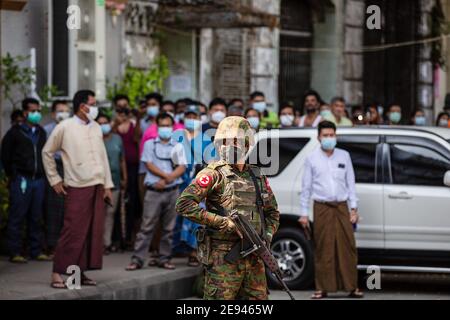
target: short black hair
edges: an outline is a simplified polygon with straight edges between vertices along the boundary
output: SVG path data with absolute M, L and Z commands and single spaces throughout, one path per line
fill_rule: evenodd
M 389 112 L 393 106 L 399 106 L 401 109 L 401 104 L 396 101 L 393 102 L 391 102 L 388 106 L 388 110 L 387 108 L 388 112 Z
M 84 104 L 88 102 L 90 96 L 91 97 L 95 97 L 95 93 L 93 91 L 89 90 L 81 90 L 77 92 L 76 92 L 73 99 L 73 111 L 75 115 L 77 113 L 79 109 L 81 104 Z
M 170 119 L 172 123 L 172 127 L 175 123 L 174 118 L 168 113 L 164 112 L 159 114 L 158 115 L 156 118 L 156 124 L 159 125 L 160 120 L 166 119 Z
M 247 118 L 249 112 L 254 111 L 256 111 L 258 114 L 260 118 L 261 116 L 261 115 L 259 111 L 251 107 L 249 108 L 247 108 L 244 113 L 244 117 Z
M 263 92 L 259 91 L 255 91 L 250 94 L 250 99 L 253 100 L 257 97 L 261 97 L 265 98 L 265 96 Z
M 107 114 L 103 112 L 100 112 L 96 119 L 97 122 L 100 118 L 104 118 L 108 120 L 109 123 L 111 121 L 111 117 Z
M 310 96 L 314 96 L 317 100 L 320 105 L 322 105 L 324 102 L 321 97 L 319 93 L 316 91 L 312 89 L 310 89 L 306 91 L 303 96 L 303 105 L 305 102 L 307 97 Z
M 327 121 L 323 121 L 319 123 L 318 128 L 318 135 L 320 136 L 322 130 L 325 129 L 332 129 L 336 132 L 337 129 L 335 124 L 333 122 Z
M 62 104 L 67 105 L 67 101 L 65 100 L 57 100 L 53 101 L 51 108 L 51 111 L 54 112 L 56 111 L 56 107 L 60 104 Z
M 130 102 L 129 97 L 126 95 L 122 94 L 118 94 L 114 96 L 113 101 L 114 104 L 118 104 L 116 103 L 121 100 L 126 100 L 129 104 Z
M 163 96 L 160 94 L 156 92 L 152 92 L 154 93 L 150 93 L 145 96 L 146 103 L 149 100 L 153 99 L 157 101 L 161 105 L 163 100 Z
M 28 97 L 22 100 L 22 109 L 23 111 L 27 111 L 29 107 L 30 104 L 35 104 L 39 105 L 40 104 L 38 100 L 34 98 Z
M 338 97 L 333 97 L 331 101 L 331 105 L 335 104 L 336 102 L 340 102 L 345 104 L 346 102 L 346 101 L 343 97 L 337 96 Z
M 285 102 L 287 103 L 282 103 L 280 108 L 279 109 L 278 115 L 280 116 L 282 111 L 285 109 L 292 109 L 292 110 L 295 116 L 295 114 L 296 110 L 293 104 L 289 102 Z
M 230 106 L 234 105 L 236 102 L 242 103 L 244 106 L 244 100 L 240 98 L 232 98 L 234 99 L 230 100 L 229 105 Z
M 214 106 L 219 105 L 224 105 L 226 109 L 227 105 L 226 102 L 223 98 L 217 97 L 213 99 L 212 99 L 209 105 L 209 109 L 210 109 Z
M 22 110 L 18 109 L 14 110 L 13 110 L 10 116 L 11 123 L 12 122 L 16 122 L 18 118 L 24 117 L 23 112 Z
M 171 100 L 166 100 L 162 102 L 161 105 L 161 106 L 166 105 L 171 105 L 175 107 L 175 103 Z

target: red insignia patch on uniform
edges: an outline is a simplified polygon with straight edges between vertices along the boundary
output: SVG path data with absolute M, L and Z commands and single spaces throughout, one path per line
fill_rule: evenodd
M 203 175 L 199 177 L 198 177 L 196 181 L 199 186 L 204 188 L 208 186 L 211 183 L 212 179 L 209 175 Z

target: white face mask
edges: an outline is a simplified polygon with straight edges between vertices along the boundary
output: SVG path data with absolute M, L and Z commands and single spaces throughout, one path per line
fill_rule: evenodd
M 447 128 L 448 126 L 449 121 L 444 119 L 441 119 L 439 122 L 439 126 L 442 127 Z
M 70 113 L 68 112 L 57 112 L 56 115 L 56 122 L 58 122 L 58 123 L 69 118 L 70 117 Z
M 209 122 L 209 119 L 208 115 L 204 114 L 202 115 L 201 116 L 201 120 L 203 124 L 205 124 Z
M 211 116 L 211 119 L 213 122 L 218 124 L 219 123 L 226 117 L 226 115 L 225 113 L 221 111 L 216 111 L 218 112 L 214 112 Z
M 292 126 L 294 121 L 294 116 L 292 115 L 281 115 L 280 117 L 280 121 L 282 125 L 282 126 L 287 127 Z
M 88 120 L 95 121 L 99 113 L 99 110 L 97 106 L 89 106 L 89 112 L 87 113 L 87 117 L 90 119 Z

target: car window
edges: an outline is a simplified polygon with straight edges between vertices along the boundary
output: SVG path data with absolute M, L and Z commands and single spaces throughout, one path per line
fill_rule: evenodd
M 353 137 L 347 136 L 338 137 L 338 148 L 345 150 L 350 153 L 355 173 L 356 183 L 367 183 L 372 184 L 376 182 L 376 151 L 379 140 L 379 136 L 365 138 L 364 136 Z
M 404 144 L 391 144 L 390 149 L 390 154 L 392 178 L 394 184 L 405 185 L 434 186 L 444 186 L 443 179 L 446 172 L 450 170 L 450 161 L 440 153 L 430 148 L 423 146 Z
M 268 138 L 266 139 L 261 139 L 253 150 L 249 156 L 249 162 L 257 165 L 261 167 L 264 174 L 270 177 L 279 176 L 283 171 L 306 145 L 311 140 L 308 138 Z

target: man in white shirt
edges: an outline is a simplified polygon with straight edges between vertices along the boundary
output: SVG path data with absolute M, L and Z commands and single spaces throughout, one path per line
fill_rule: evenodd
M 314 299 L 322 299 L 330 292 L 345 291 L 350 292 L 350 297 L 357 298 L 364 296 L 357 286 L 357 253 L 353 227 L 358 221 L 359 217 L 357 211 L 357 199 L 355 191 L 355 176 L 351 159 L 349 153 L 336 147 L 336 125 L 328 121 L 324 121 L 319 124 L 318 130 L 321 147 L 316 149 L 305 161 L 304 171 L 302 183 L 301 204 L 301 217 L 299 221 L 305 229 L 309 224 L 308 220 L 310 200 L 314 200 L 314 231 L 315 253 L 315 279 L 316 291 L 312 297 Z
M 114 186 L 112 181 L 108 158 L 103 140 L 103 136 L 100 126 L 95 122 L 98 112 L 94 91 L 82 90 L 76 93 L 73 100 L 74 117 L 61 122 L 54 129 L 43 149 L 42 154 L 44 167 L 49 183 L 57 194 L 64 197 L 65 205 L 63 227 L 55 251 L 51 287 L 59 289 L 68 288 L 61 275 L 68 273 L 67 268 L 73 265 L 78 266 L 81 271 L 81 285 L 95 286 L 96 282 L 85 275 L 86 270 L 102 269 L 104 219 L 105 213 L 105 203 L 111 203 L 111 190 Z M 61 153 L 64 171 L 64 178 L 59 175 L 54 157 L 57 152 Z

